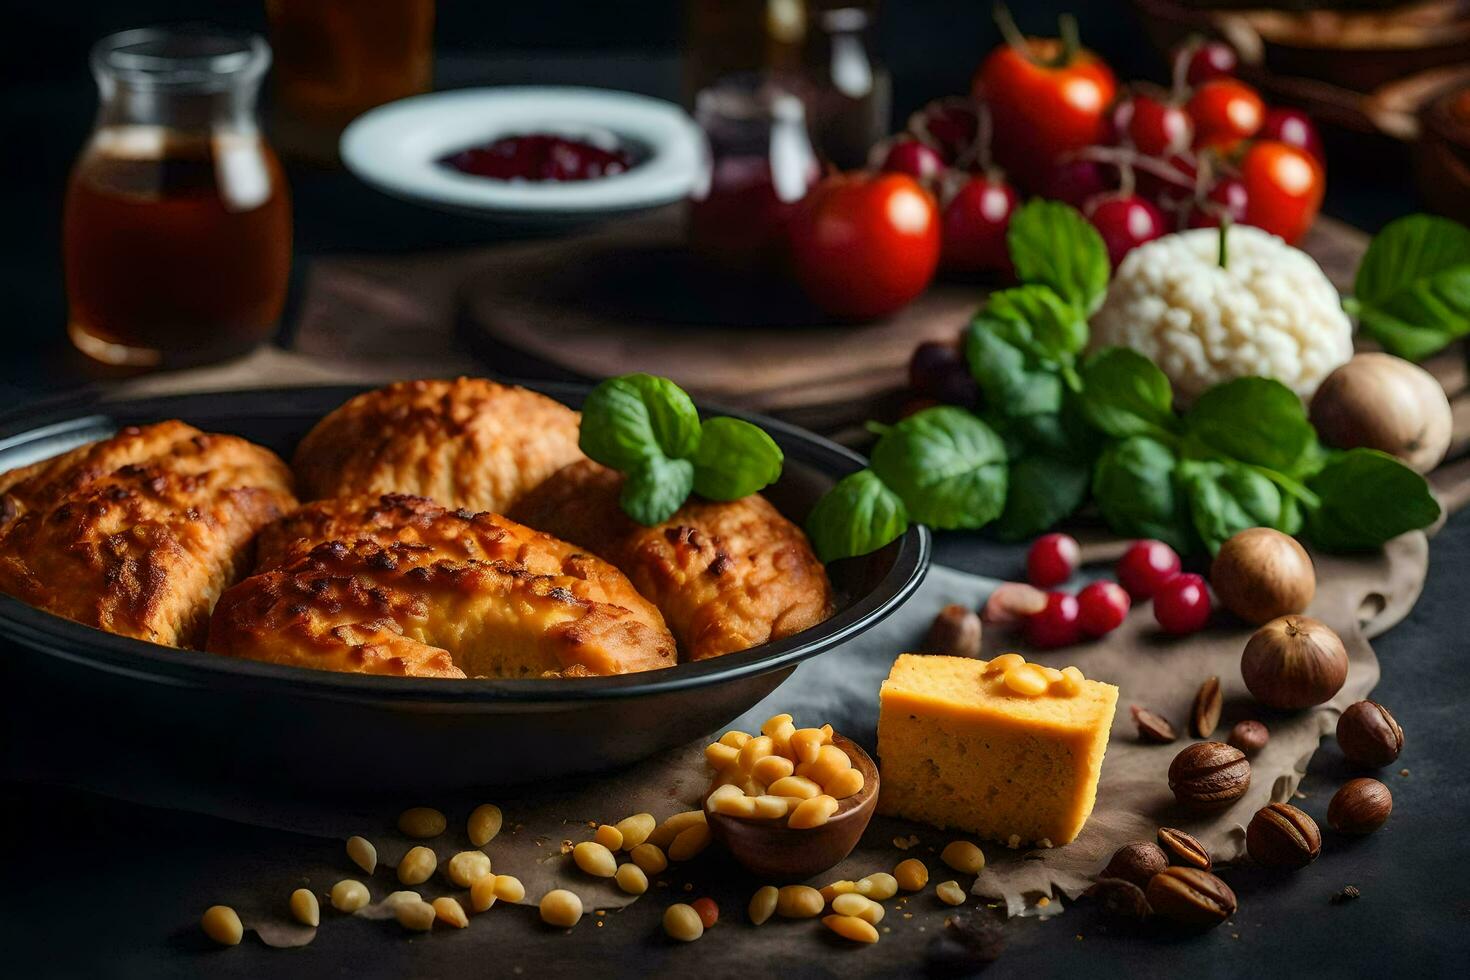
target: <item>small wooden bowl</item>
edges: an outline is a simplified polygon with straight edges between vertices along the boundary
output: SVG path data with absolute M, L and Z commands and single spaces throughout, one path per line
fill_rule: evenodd
M 859 745 L 837 734 L 832 743 L 842 749 L 864 777 L 864 788 L 857 794 L 840 801 L 838 809 L 824 825 L 808 829 L 792 829 L 782 820 L 755 820 L 708 812 L 707 819 L 712 833 L 747 870 L 763 879 L 789 881 L 802 880 L 832 868 L 852 852 L 870 821 L 878 799 L 879 775 L 876 764 Z

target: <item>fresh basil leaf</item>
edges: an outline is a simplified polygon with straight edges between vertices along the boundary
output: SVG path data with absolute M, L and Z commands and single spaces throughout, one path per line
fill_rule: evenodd
M 1393 457 L 1374 450 L 1359 448 L 1344 453 L 1330 461 L 1308 484 L 1322 502 L 1307 518 L 1307 534 L 1314 544 L 1328 551 L 1354 551 L 1374 549 L 1402 533 L 1428 526 L 1439 518 L 1440 508 L 1423 477 Z
M 1008 487 L 1004 511 L 991 528 L 1000 539 L 1010 541 L 1028 538 L 1047 530 L 1074 513 L 1086 499 L 1091 479 L 1091 468 L 1088 464 L 1046 455 L 1030 455 L 1012 462 L 1007 479 Z
M 1100 456 L 1093 474 L 1092 494 L 1111 530 L 1123 536 L 1160 539 L 1183 553 L 1192 550 L 1193 544 L 1185 498 L 1175 484 L 1174 473 L 1178 458 L 1170 447 L 1160 441 L 1143 436 L 1135 436 L 1113 444 Z
M 818 500 L 807 518 L 805 528 L 817 555 L 824 562 L 867 554 L 876 551 L 904 534 L 908 526 L 908 516 L 902 500 L 894 493 L 870 470 L 862 470 L 844 478 Z
M 1374 237 L 1358 269 L 1349 310 L 1357 316 L 1365 332 L 1379 340 L 1393 354 L 1416 361 L 1436 352 L 1458 337 L 1470 333 L 1470 229 L 1450 219 L 1420 214 L 1396 219 Z
M 632 519 L 645 526 L 654 526 L 671 518 L 683 504 L 693 489 L 694 479 L 694 466 L 690 461 L 682 459 L 669 459 L 659 454 L 644 459 L 627 471 L 620 495 L 620 506 Z
M 1090 315 L 1101 303 L 1107 290 L 1110 268 L 1106 247 L 1099 233 L 1079 211 L 1063 202 L 1034 199 L 1015 212 L 1008 227 L 1007 245 L 1018 278 L 1022 283 L 1045 285 L 1085 315 Z
M 1245 377 L 1218 384 L 1202 394 L 1183 418 L 1188 435 L 1201 446 L 1235 459 L 1290 475 L 1300 474 L 1315 458 L 1316 433 L 1298 396 L 1278 381 L 1259 377 Z
M 940 529 L 964 528 L 979 529 L 1001 514 L 1006 499 L 1007 463 L 1005 445 L 995 432 L 968 410 L 947 406 L 924 410 L 897 423 L 874 445 L 871 468 L 888 487 L 899 495 L 913 519 Z
M 708 419 L 702 425 L 698 447 L 694 455 L 694 491 L 709 500 L 724 501 L 736 500 L 759 491 L 779 479 L 784 458 L 781 450 L 767 433 L 753 424 L 737 419 L 721 416 Z
M 1113 347 L 1102 350 L 1088 359 L 1081 368 L 1082 390 L 1079 403 L 1082 412 L 1091 424 L 1108 435 L 1121 438 L 1137 435 L 1164 436 L 1178 430 L 1180 423 L 1172 408 L 1173 394 L 1168 377 L 1147 357 L 1129 348 Z
M 685 458 L 693 454 L 699 442 L 700 422 L 696 408 L 687 394 L 669 379 L 642 374 L 629 374 L 604 381 L 591 391 L 583 404 L 579 446 L 585 454 L 596 461 L 624 472 L 631 472 L 642 460 L 659 455 L 673 459 Z
M 1283 495 L 1271 480 L 1252 468 L 1233 462 L 1187 460 L 1178 465 L 1177 476 L 1188 499 L 1193 526 L 1212 556 L 1226 540 L 1238 532 L 1255 526 L 1278 527 L 1283 523 Z
M 1028 370 L 1024 352 L 1009 343 L 998 334 L 977 322 L 971 325 L 966 345 L 966 356 L 985 403 L 996 413 L 1018 417 L 1023 416 L 1055 413 L 1061 405 L 1063 388 L 1060 376 L 1048 370 Z
M 1066 376 L 1072 371 L 1077 353 L 1085 346 L 1088 334 L 1086 321 L 1081 314 L 1050 289 L 1042 286 L 1026 286 L 994 292 L 971 324 L 966 345 L 966 358 L 988 407 L 1001 414 L 1015 416 L 1056 412 L 1060 409 Z

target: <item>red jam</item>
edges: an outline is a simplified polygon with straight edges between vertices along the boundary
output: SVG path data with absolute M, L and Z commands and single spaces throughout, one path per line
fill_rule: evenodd
M 623 149 L 609 149 L 551 134 L 527 134 L 503 137 L 487 144 L 468 148 L 443 158 L 440 162 L 465 174 L 502 180 L 549 181 L 559 182 L 588 180 L 623 173 L 635 165 L 632 156 Z

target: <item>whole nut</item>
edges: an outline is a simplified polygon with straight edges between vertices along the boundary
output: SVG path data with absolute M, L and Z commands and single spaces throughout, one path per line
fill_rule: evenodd
M 981 649 L 982 627 L 979 615 L 964 605 L 952 604 L 945 607 L 937 614 L 930 627 L 923 642 L 923 650 L 927 653 L 973 658 L 978 657 Z
M 1402 729 L 1388 709 L 1370 700 L 1363 700 L 1350 705 L 1339 718 L 1336 731 L 1337 740 L 1344 755 L 1351 761 L 1362 766 L 1377 767 L 1388 765 L 1397 759 L 1403 747 L 1404 738 Z
M 1240 750 L 1221 742 L 1207 741 L 1190 745 L 1179 752 L 1171 764 L 1168 773 L 1169 786 L 1179 803 L 1187 809 L 1197 812 L 1211 812 L 1227 808 L 1244 795 L 1249 785 L 1251 776 L 1250 765 Z
M 1224 882 L 1209 872 L 1187 867 L 1170 867 L 1154 877 L 1146 890 L 1146 899 L 1154 912 L 1180 925 L 1198 927 L 1215 927 L 1233 916 L 1237 908 L 1236 895 Z
M 1210 571 L 1210 585 L 1223 605 L 1242 620 L 1258 626 L 1283 615 L 1304 612 L 1314 596 L 1316 583 L 1313 563 L 1305 550 L 1293 537 L 1271 528 L 1255 527 L 1240 531 L 1224 542 L 1213 560 Z
M 1048 603 L 1047 593 L 1027 583 L 1003 582 L 988 596 L 981 619 L 984 623 L 999 625 L 1017 624 L 1042 611 Z
M 1116 918 L 1133 921 L 1143 921 L 1152 913 L 1143 888 L 1129 881 L 1120 878 L 1102 877 L 1086 890 L 1085 895 L 1098 901 L 1106 914 Z
M 1247 687 L 1256 699 L 1267 706 L 1289 710 L 1308 708 L 1329 701 L 1344 685 L 1349 666 L 1347 652 L 1338 634 L 1321 621 L 1303 615 L 1287 615 L 1268 622 L 1252 635 L 1242 654 L 1241 673 Z
M 1269 740 L 1269 731 L 1266 725 L 1259 721 L 1253 720 L 1246 720 L 1238 723 L 1233 727 L 1228 738 L 1227 743 L 1239 749 L 1248 756 L 1253 755 L 1265 747 Z
M 1147 708 L 1135 705 L 1130 710 L 1137 728 L 1139 741 L 1157 744 L 1166 744 L 1177 740 L 1178 736 L 1172 725 L 1166 718 Z
M 1150 841 L 1134 841 L 1124 845 L 1115 852 L 1108 864 L 1098 876 L 1104 879 L 1121 879 L 1135 885 L 1140 889 L 1145 888 L 1152 877 L 1169 865 L 1168 858 L 1159 846 Z
M 1208 738 L 1218 726 L 1222 707 L 1222 697 L 1219 678 L 1211 675 L 1202 685 L 1196 695 L 1191 712 L 1191 734 L 1200 738 Z
M 1246 840 L 1248 853 L 1256 863 L 1265 867 L 1294 869 L 1304 867 L 1317 857 L 1321 848 L 1320 832 L 1314 820 L 1300 809 L 1285 803 L 1272 803 L 1256 812 L 1247 827 Z
M 1204 845 L 1191 835 L 1173 828 L 1161 827 L 1157 833 L 1158 842 L 1171 864 L 1208 871 L 1212 869 L 1212 859 Z
M 1335 794 L 1329 804 L 1326 821 L 1334 830 L 1344 834 L 1363 835 L 1370 834 L 1382 827 L 1390 816 L 1393 804 L 1390 789 L 1380 781 L 1369 778 L 1355 778 L 1344 784 Z

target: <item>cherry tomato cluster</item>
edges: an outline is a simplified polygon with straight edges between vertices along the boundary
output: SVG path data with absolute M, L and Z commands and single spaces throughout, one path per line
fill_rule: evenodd
M 1134 601 L 1152 601 L 1155 620 L 1166 633 L 1185 634 L 1200 630 L 1208 621 L 1212 607 L 1208 589 L 1201 576 L 1181 571 L 1181 559 L 1171 547 L 1157 540 L 1135 540 L 1115 567 L 1117 582 L 1102 580 L 1091 583 L 1074 595 L 1055 589 L 1070 579 L 1077 569 L 1080 552 L 1077 540 L 1063 533 L 1050 533 L 1037 538 L 1027 554 L 1027 578 L 1032 586 L 1048 590 L 1045 607 L 1023 620 L 1025 636 L 1031 645 L 1043 648 L 1059 647 L 1107 634 L 1122 624 Z
M 1130 249 L 1177 229 L 1218 226 L 1225 221 L 1255 225 L 1293 242 L 1304 234 L 1316 216 L 1325 184 L 1322 144 L 1309 117 L 1295 109 L 1268 107 L 1257 91 L 1235 77 L 1235 50 L 1218 41 L 1193 42 L 1176 51 L 1173 87 L 1167 90 L 1141 82 L 1120 87 L 1105 62 L 1070 39 L 1015 37 L 988 55 L 976 73 L 970 96 L 933 101 L 910 117 L 907 130 L 875 148 L 873 162 L 882 171 L 905 174 L 934 191 L 941 210 L 941 267 L 955 273 L 1011 274 L 1004 235 L 1023 191 L 1065 201 L 1082 210 L 1100 232 L 1115 266 Z

